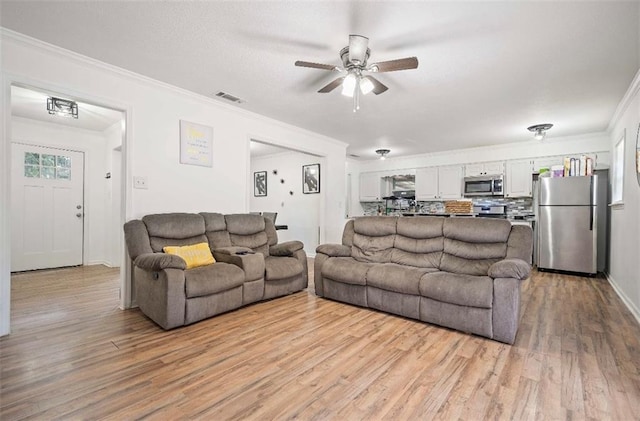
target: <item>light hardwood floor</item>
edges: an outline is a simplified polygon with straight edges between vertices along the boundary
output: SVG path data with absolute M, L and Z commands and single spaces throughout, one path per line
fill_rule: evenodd
M 12 277 L 12 334 L 0 339 L 0 420 L 38 419 L 211 419 L 303 419 L 370 420 L 439 419 L 447 420 L 512 419 L 562 419 L 623 420 L 640 419 L 640 327 L 605 280 L 536 272 L 524 285 L 521 322 L 516 344 L 512 346 L 411 320 L 318 298 L 306 291 L 251 306 L 168 332 L 159 328 L 137 310 L 118 310 L 118 270 L 97 266 L 19 274 Z

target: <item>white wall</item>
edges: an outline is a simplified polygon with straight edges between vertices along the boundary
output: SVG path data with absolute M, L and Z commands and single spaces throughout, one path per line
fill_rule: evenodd
M 636 166 L 635 159 L 636 137 L 640 120 L 640 71 L 629 89 L 610 125 L 610 147 L 612 152 L 622 135 L 626 133 L 625 142 L 623 205 L 611 208 L 611 242 L 609 280 L 623 300 L 635 315 L 640 323 L 640 188 L 635 170 Z
M 106 187 L 107 189 L 104 206 L 107 214 L 104 226 L 105 236 L 108 246 L 105 261 L 108 266 L 115 267 L 121 266 L 124 256 L 123 243 L 122 198 L 122 189 L 123 185 L 122 170 L 122 144 L 124 133 L 124 120 L 114 124 L 105 130 L 103 134 L 105 138 L 105 144 L 103 152 L 105 163 L 105 172 L 110 173 L 111 178 L 106 180 Z
M 257 212 L 278 212 L 277 224 L 286 224 L 289 229 L 277 231 L 279 241 L 300 240 L 305 246 L 305 252 L 310 256 L 314 256 L 316 247 L 319 243 L 319 216 L 321 204 L 321 196 L 324 192 L 324 159 L 306 154 L 294 152 L 284 152 L 269 156 L 252 158 L 251 163 L 251 178 L 256 171 L 267 171 L 267 196 L 257 197 L 251 195 L 250 206 L 249 210 Z M 320 194 L 302 194 L 302 165 L 313 164 L 320 163 L 321 174 Z M 272 174 L 274 169 L 278 171 L 277 175 Z M 286 183 L 281 183 L 282 178 Z M 290 195 L 291 190 L 294 194 Z
M 109 184 L 105 177 L 106 170 L 103 155 L 106 142 L 105 136 L 100 132 L 75 128 L 68 126 L 22 118 L 14 117 L 12 121 L 12 142 L 79 151 L 84 152 L 85 182 L 84 204 L 85 210 L 84 263 L 89 265 L 94 264 L 105 264 L 109 259 L 109 250 L 105 227 L 108 215 L 105 205 L 109 196 L 107 189 Z
M 63 94 L 67 97 L 126 111 L 126 142 L 123 147 L 126 171 L 126 219 L 132 219 L 149 213 L 179 211 L 213 211 L 228 213 L 248 211 L 250 190 L 249 180 L 249 139 L 256 138 L 268 140 L 273 144 L 326 156 L 326 193 L 321 212 L 321 241 L 338 241 L 341 235 L 344 212 L 344 166 L 347 144 L 305 130 L 245 111 L 240 108 L 179 89 L 0 28 L 0 42 L 2 46 L 2 87 L 5 105 L 9 96 L 8 86 L 14 82 Z M 179 120 L 187 120 L 212 127 L 214 155 L 212 168 L 179 164 Z M 3 293 L 0 304 L 0 335 L 8 333 L 9 302 L 8 285 L 10 281 L 7 246 L 0 253 L 0 289 Z M 8 174 L 5 169 L 8 162 L 5 155 L 1 173 L 2 199 L 0 219 L 3 223 L 1 242 L 8 245 Z M 132 176 L 147 176 L 149 190 L 135 190 L 131 188 Z M 11 128 L 5 125 L 0 142 L 0 149 L 6 152 Z M 130 285 L 125 282 L 122 293 L 124 306 L 129 305 Z M 8 110 L 5 106 L 4 124 Z

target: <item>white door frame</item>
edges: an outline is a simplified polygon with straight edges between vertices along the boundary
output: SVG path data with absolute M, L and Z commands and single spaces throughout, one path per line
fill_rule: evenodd
M 120 221 L 123 226 L 125 221 L 131 218 L 132 212 L 132 185 L 126 181 L 130 179 L 132 160 L 128 144 L 132 138 L 132 120 L 133 110 L 131 106 L 109 98 L 96 97 L 90 93 L 78 91 L 65 86 L 56 85 L 46 81 L 36 80 L 19 75 L 2 72 L 0 76 L 0 102 L 3 106 L 4 111 L 0 116 L 0 167 L 0 298 L 0 337 L 10 333 L 10 311 L 11 297 L 10 256 L 11 234 L 10 223 L 11 201 L 11 143 L 12 139 L 11 116 L 11 86 L 15 85 L 43 91 L 58 92 L 63 96 L 68 97 L 92 104 L 122 111 L 124 116 L 124 125 L 122 145 L 121 204 L 121 212 Z M 125 309 L 131 307 L 132 303 L 131 269 L 130 264 L 123 253 L 123 260 L 120 266 L 120 308 Z

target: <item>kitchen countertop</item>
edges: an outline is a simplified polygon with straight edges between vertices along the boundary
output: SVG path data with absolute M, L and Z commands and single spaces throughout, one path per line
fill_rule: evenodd
M 432 213 L 410 212 L 402 212 L 401 215 L 409 217 L 418 216 L 430 216 L 453 217 L 479 217 L 477 213 L 466 213 L 462 214 L 458 213 Z M 492 218 L 495 219 L 506 219 L 512 221 L 535 221 L 535 215 L 517 215 L 515 216 L 509 216 L 505 218 Z

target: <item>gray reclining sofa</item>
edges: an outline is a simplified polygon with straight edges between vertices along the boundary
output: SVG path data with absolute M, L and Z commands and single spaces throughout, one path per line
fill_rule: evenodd
M 133 279 L 137 304 L 144 314 L 165 329 L 189 324 L 248 304 L 289 294 L 306 288 L 308 284 L 308 275 L 306 255 L 301 241 L 292 241 L 279 244 L 273 222 L 259 215 L 243 214 L 224 215 L 217 213 L 169 213 L 144 216 L 141 220 L 128 221 L 124 226 L 126 244 L 134 269 Z M 216 262 L 210 265 L 186 269 L 185 260 L 178 256 L 164 253 L 162 247 L 191 245 L 204 242 L 208 243 Z
M 404 217 L 375 216 L 358 218 L 347 222 L 341 244 L 325 244 L 317 247 L 314 268 L 315 291 L 318 296 L 387 312 L 479 335 L 510 344 L 514 342 L 519 323 L 520 283 L 529 277 L 532 251 L 532 230 L 529 226 L 511 225 L 510 221 L 481 218 Z

